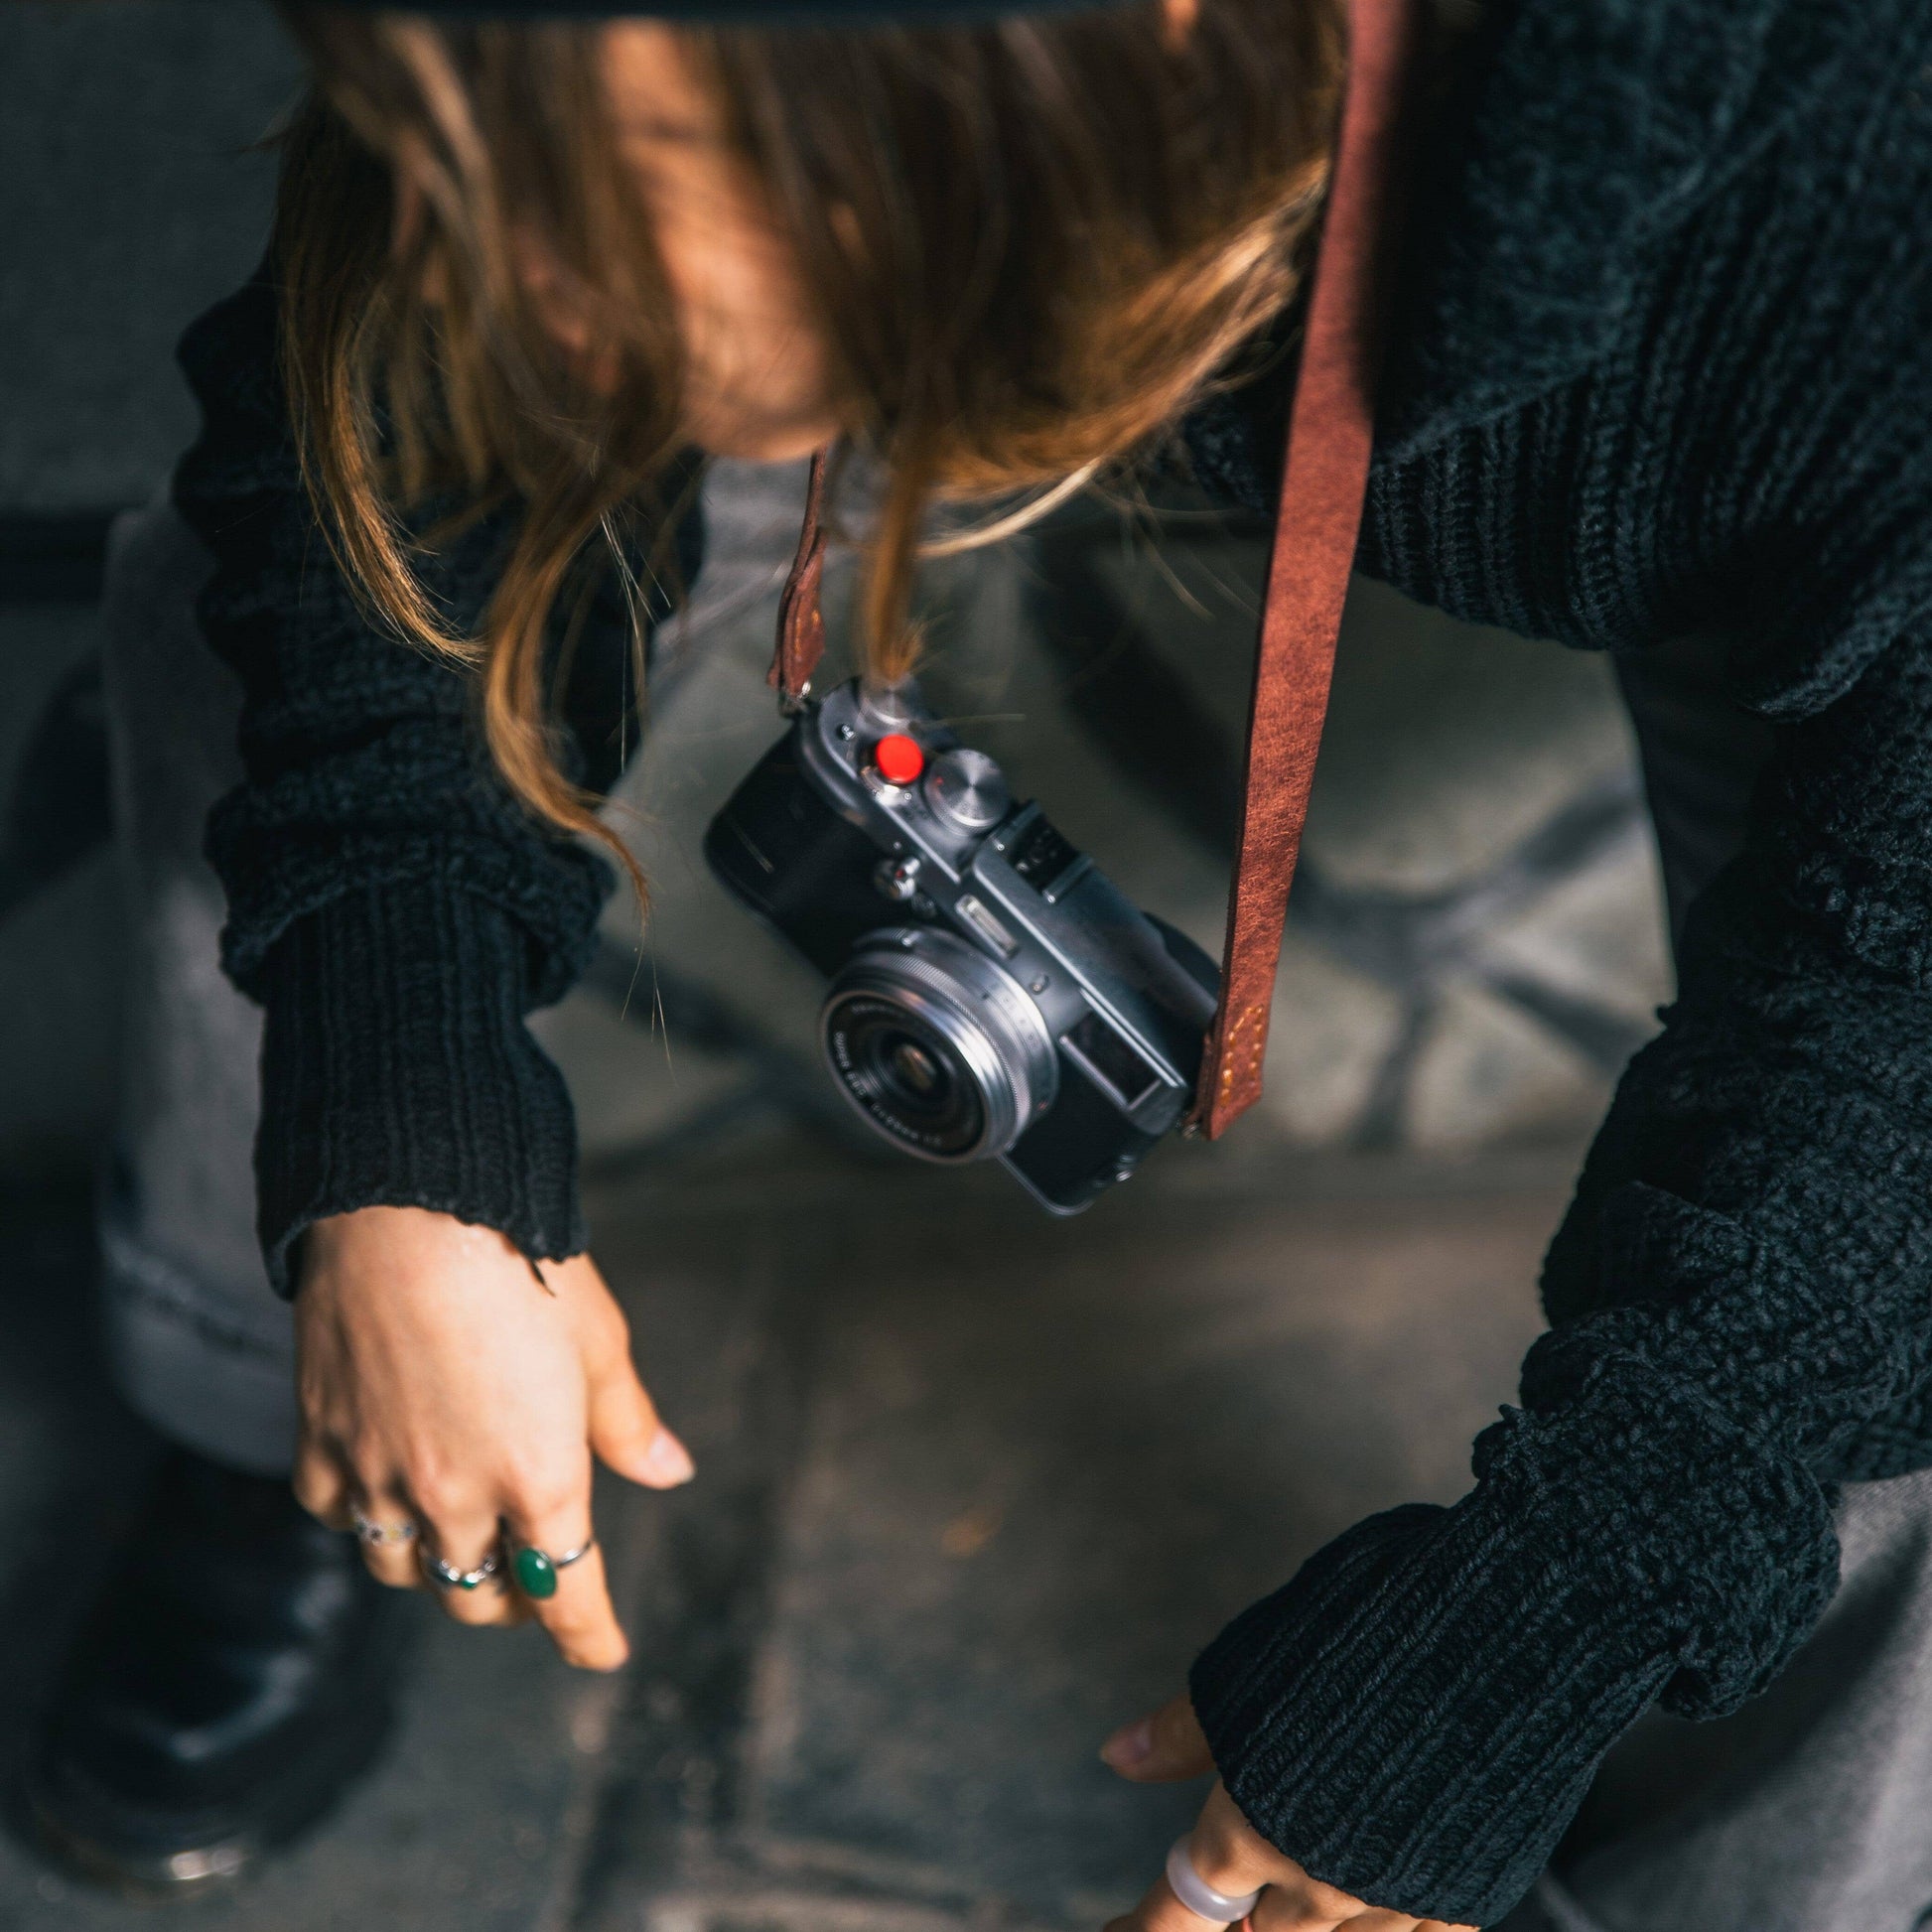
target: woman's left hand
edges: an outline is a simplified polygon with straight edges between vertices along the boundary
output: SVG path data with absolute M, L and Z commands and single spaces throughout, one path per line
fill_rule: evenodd
M 1379 1908 L 1314 1878 L 1253 1831 L 1219 1781 L 1212 1790 L 1189 1838 L 1189 1857 L 1199 1878 L 1211 1889 L 1236 1897 L 1261 1889 L 1262 1894 L 1246 1922 L 1257 1932 L 1477 1932 L 1474 1927 L 1450 1927 L 1442 1921 Z M 1170 1782 L 1198 1776 L 1213 1770 L 1213 1759 L 1189 1702 L 1184 1696 L 1112 1735 L 1102 1749 L 1103 1760 L 1120 1775 L 1136 1782 Z M 1164 1872 L 1132 1912 L 1110 1923 L 1105 1932 L 1204 1932 L 1211 1923 L 1180 1903 Z

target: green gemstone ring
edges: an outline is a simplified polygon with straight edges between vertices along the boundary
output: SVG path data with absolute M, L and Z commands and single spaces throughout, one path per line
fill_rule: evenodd
M 525 1594 L 535 1599 L 545 1599 L 555 1594 L 558 1586 L 557 1573 L 585 1556 L 596 1545 L 593 1537 L 574 1550 L 554 1557 L 535 1547 L 522 1547 L 513 1554 L 512 1567 L 517 1583 Z

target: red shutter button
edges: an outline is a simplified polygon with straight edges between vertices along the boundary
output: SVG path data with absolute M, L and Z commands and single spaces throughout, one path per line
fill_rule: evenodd
M 906 734 L 895 733 L 882 738 L 875 747 L 874 762 L 882 778 L 895 785 L 909 785 L 918 779 L 925 767 L 925 755 L 918 742 Z

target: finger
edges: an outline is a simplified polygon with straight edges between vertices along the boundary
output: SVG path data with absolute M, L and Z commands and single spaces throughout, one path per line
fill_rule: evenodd
M 1120 1728 L 1107 1739 L 1099 1752 L 1103 1760 L 1120 1775 L 1136 1782 L 1173 1781 L 1201 1775 L 1213 1769 L 1213 1759 L 1188 1697 L 1182 1695 L 1148 1717 Z
M 1238 1898 L 1276 1878 L 1300 1875 L 1300 1868 L 1252 1833 L 1217 1783 L 1187 1843 L 1188 1859 L 1200 1880 L 1212 1889 Z M 1191 1910 L 1176 1895 L 1164 1870 L 1131 1913 L 1108 1932 L 1205 1932 L 1216 1923 Z M 1253 1846 L 1241 1842 L 1243 1833 Z
M 1106 1932 L 1221 1932 L 1217 1921 L 1206 1919 L 1181 1903 L 1164 1873 L 1151 1887 L 1131 1914 L 1112 1922 Z M 1337 1920 L 1311 1917 L 1305 1909 L 1307 1901 L 1294 1900 L 1271 1889 L 1265 1891 L 1246 1924 L 1259 1928 L 1265 1923 L 1269 1932 L 1330 1932 Z M 1246 1926 L 1235 1925 L 1228 1932 L 1246 1932 Z M 1264 1906 L 1273 1908 L 1264 1921 Z
M 353 1496 L 351 1507 L 364 1565 L 379 1582 L 393 1588 L 418 1589 L 426 1587 L 417 1547 L 422 1529 L 407 1501 L 393 1483 L 369 1483 Z
M 1130 1914 L 1110 1922 L 1104 1932 L 1208 1932 L 1210 1923 L 1181 1905 L 1164 1874 L 1152 1885 Z
M 613 1470 L 639 1484 L 660 1489 L 675 1487 L 693 1478 L 696 1465 L 679 1438 L 663 1426 L 627 1352 L 620 1347 L 609 1358 L 588 1364 L 588 1438 L 593 1452 Z
M 1377 1932 L 1385 1932 L 1385 1926 L 1411 1932 L 1415 1921 L 1406 1915 L 1372 1912 L 1361 1900 L 1305 1875 L 1264 1889 L 1248 1922 L 1253 1932 L 1338 1932 L 1338 1928 L 1372 1924 Z
M 594 1453 L 619 1473 L 645 1486 L 668 1489 L 689 1480 L 695 1471 L 691 1456 L 676 1436 L 664 1428 L 630 1354 L 628 1324 L 589 1257 L 581 1257 L 559 1270 L 559 1284 L 572 1299 L 586 1378 L 588 1438 Z
M 1298 1885 L 1265 1889 L 1248 1923 L 1253 1932 L 1335 1932 L 1345 1924 L 1352 1925 L 1354 1921 L 1321 1910 L 1316 1901 Z M 1400 1924 L 1406 1927 L 1411 1922 L 1403 1919 Z
M 1254 1831 L 1222 1784 L 1216 1782 L 1187 1842 L 1189 1860 L 1202 1881 L 1217 1891 L 1237 1895 L 1262 1889 L 1251 1919 L 1255 1932 L 1327 1932 L 1370 1909 L 1365 1901 L 1315 1878 Z
M 538 1516 L 510 1517 L 507 1541 L 511 1563 L 511 1590 L 550 1636 L 567 1663 L 590 1670 L 613 1671 L 626 1662 L 629 1647 L 616 1616 L 601 1548 L 594 1543 L 587 1498 L 575 1506 Z M 550 1560 L 581 1549 L 585 1554 L 560 1567 Z
M 1264 1886 L 1314 1885 L 1299 1864 L 1281 1853 L 1250 1826 L 1222 1784 L 1215 1783 L 1188 1839 L 1188 1857 L 1196 1873 L 1205 1884 L 1219 1892 L 1238 1896 Z M 1365 1909 L 1363 1902 L 1323 1886 L 1337 1903 L 1336 1918 Z
M 428 1592 L 451 1620 L 473 1627 L 496 1627 L 513 1625 L 525 1620 L 512 1592 L 503 1583 L 500 1574 L 492 1574 L 474 1587 L 451 1585 L 426 1574 L 425 1585 Z M 470 1572 L 483 1566 L 481 1556 L 476 1563 L 466 1566 Z
M 432 1507 L 419 1508 L 419 1563 L 425 1566 L 426 1579 L 443 1611 L 457 1622 L 479 1626 L 505 1624 L 519 1620 L 512 1593 L 505 1587 L 500 1523 L 494 1511 L 471 1500 L 443 1497 Z M 471 1576 L 493 1563 L 492 1574 L 470 1586 L 450 1583 L 437 1576 L 427 1561 L 439 1557 L 454 1570 Z
M 348 1476 L 342 1460 L 305 1431 L 298 1443 L 291 1484 L 297 1503 L 328 1527 L 340 1531 L 351 1528 Z

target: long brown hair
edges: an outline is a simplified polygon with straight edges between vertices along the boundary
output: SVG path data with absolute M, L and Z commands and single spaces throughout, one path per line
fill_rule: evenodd
M 923 511 L 936 493 L 971 497 L 1047 484 L 1146 453 L 1294 295 L 1325 181 L 1343 56 L 1337 0 L 1205 0 L 1180 32 L 1158 0 L 973 25 L 679 29 L 685 53 L 723 105 L 730 140 L 796 261 L 803 299 L 829 349 L 838 421 L 887 479 L 860 603 L 864 644 L 875 671 L 898 675 L 913 649 L 906 621 Z M 554 618 L 571 585 L 676 506 L 657 501 L 678 450 L 682 348 L 661 258 L 612 124 L 597 24 L 456 23 L 283 0 L 319 84 L 287 143 L 277 228 L 285 373 L 307 477 L 329 541 L 373 611 L 407 640 L 481 666 L 487 745 L 509 787 L 540 816 L 618 847 L 558 765 L 545 685 Z M 479 636 L 456 634 L 416 580 L 412 514 L 450 489 L 474 503 L 520 498 L 519 528 Z M 556 346 L 517 247 L 535 234 L 597 346 L 595 379 Z

